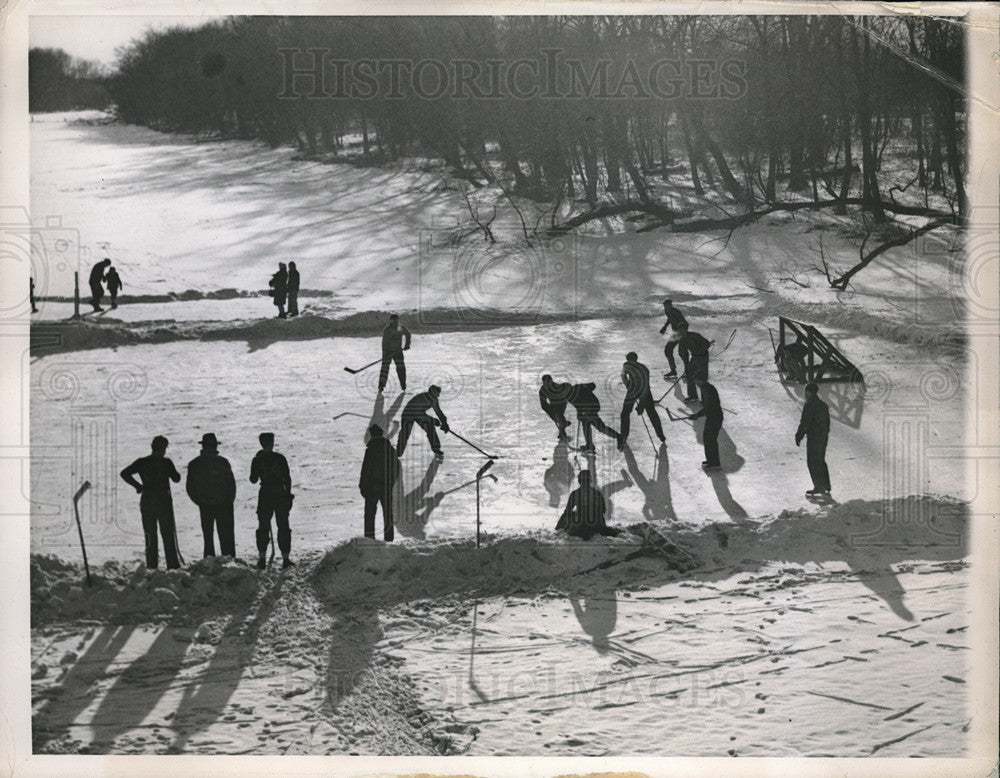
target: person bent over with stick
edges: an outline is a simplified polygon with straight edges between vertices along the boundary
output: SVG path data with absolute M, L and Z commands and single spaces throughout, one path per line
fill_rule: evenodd
M 591 485 L 591 471 L 583 470 L 578 475 L 579 487 L 570 494 L 565 508 L 556 526 L 556 531 L 566 531 L 568 535 L 586 540 L 598 534 L 605 536 L 617 536 L 620 530 L 607 526 L 605 521 L 606 507 L 605 499 L 599 490 Z
M 419 425 L 426 433 L 432 449 L 436 457 L 443 458 L 439 439 L 435 427 L 440 425 L 444 433 L 449 433 L 449 428 L 446 417 L 440 407 L 438 400 L 441 393 L 440 387 L 432 384 L 427 391 L 417 395 L 405 405 L 401 415 L 401 424 L 396 447 L 398 456 L 403 456 L 413 424 Z M 426 413 L 433 409 L 438 418 L 436 420 Z
M 594 392 L 596 384 L 592 383 L 577 384 L 572 387 L 569 402 L 573 405 L 584 432 L 585 444 L 581 450 L 594 453 L 595 449 L 592 437 L 592 428 L 595 427 L 604 434 L 619 441 L 619 434 L 602 421 L 599 415 L 600 403 Z
M 569 437 L 566 431 L 570 424 L 565 416 L 565 412 L 572 387 L 569 383 L 556 383 L 550 374 L 544 374 L 541 379 L 542 383 L 538 393 L 541 408 L 554 422 L 558 429 L 558 441 L 568 441 Z
M 407 328 L 399 323 L 398 315 L 392 313 L 389 320 L 389 324 L 384 328 L 382 336 L 382 358 L 378 388 L 378 392 L 382 393 L 387 383 L 390 366 L 391 362 L 395 361 L 398 380 L 402 391 L 406 390 L 406 370 L 402 351 L 409 350 L 411 341 L 411 333 Z
M 381 426 L 374 424 L 369 427 L 370 438 L 366 446 L 359 482 L 359 488 L 365 501 L 364 514 L 364 537 L 375 539 L 375 517 L 377 506 L 381 503 L 383 518 L 383 537 L 386 542 L 392 542 L 394 538 L 394 528 L 392 504 L 392 492 L 401 470 L 399 457 L 389 440 L 385 438 Z
M 259 435 L 261 449 L 252 459 L 249 481 L 254 484 L 260 482 L 257 509 L 258 526 L 255 536 L 256 544 L 259 554 L 257 568 L 265 569 L 265 555 L 271 535 L 271 519 L 273 514 L 277 527 L 277 543 L 283 557 L 283 568 L 291 567 L 290 552 L 291 536 L 289 516 L 294 496 L 291 492 L 291 480 L 287 460 L 283 455 L 273 450 L 275 434 L 266 432 Z
M 709 349 L 713 343 L 699 333 L 689 330 L 687 323 L 679 326 L 678 331 L 682 333 L 679 343 L 689 353 L 689 359 L 686 371 L 687 382 L 687 393 L 685 400 L 689 402 L 699 400 L 696 389 L 699 379 L 709 380 Z
M 234 516 L 234 504 L 236 493 L 236 483 L 230 463 L 218 453 L 218 442 L 214 433 L 205 433 L 200 442 L 202 447 L 200 455 L 189 462 L 186 483 L 186 492 L 199 509 L 204 541 L 204 557 L 215 556 L 214 534 L 217 528 L 222 555 L 235 557 Z
M 621 379 L 626 388 L 626 392 L 621 412 L 621 426 L 618 445 L 619 450 L 624 447 L 630 430 L 630 417 L 633 407 L 639 415 L 645 412 L 660 442 L 666 441 L 650 390 L 650 371 L 644 364 L 640 363 L 635 352 L 629 352 L 623 365 Z
M 140 510 L 145 542 L 146 567 L 154 570 L 158 565 L 158 551 L 157 526 L 162 537 L 167 569 L 179 569 L 175 522 L 169 481 L 179 483 L 181 478 L 171 460 L 164 456 L 169 442 L 164 436 L 158 435 L 152 441 L 150 455 L 136 460 L 120 472 L 121 477 L 140 494 Z M 134 479 L 137 474 L 142 482 Z

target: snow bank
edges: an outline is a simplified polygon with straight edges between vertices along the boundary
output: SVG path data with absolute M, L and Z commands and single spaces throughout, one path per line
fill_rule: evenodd
M 150 619 L 209 609 L 217 613 L 232 611 L 251 601 L 257 590 L 258 577 L 245 563 L 226 557 L 205 558 L 182 570 L 148 570 L 143 564 L 131 570 L 119 562 L 109 562 L 91 571 L 92 586 L 87 586 L 84 572 L 81 566 L 63 561 L 53 556 L 33 555 L 30 564 L 31 618 L 33 626 L 53 621 L 86 618 L 118 623 L 128 622 L 140 617 Z

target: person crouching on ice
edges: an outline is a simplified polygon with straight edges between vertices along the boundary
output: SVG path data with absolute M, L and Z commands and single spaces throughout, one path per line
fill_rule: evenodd
M 620 530 L 607 526 L 605 521 L 606 505 L 605 499 L 599 490 L 591 485 L 591 472 L 585 470 L 578 474 L 579 487 L 570 494 L 565 508 L 556 526 L 557 531 L 566 531 L 568 535 L 586 540 L 598 534 L 605 536 L 617 536 Z
M 413 424 L 419 425 L 426 433 L 435 457 L 443 458 L 439 439 L 435 427 L 439 423 L 443 432 L 448 434 L 449 428 L 446 417 L 442 411 L 438 402 L 441 391 L 440 387 L 432 384 L 427 391 L 417 395 L 405 405 L 401 415 L 401 424 L 396 447 L 398 456 L 403 456 Z M 426 412 L 433 409 L 439 420 L 436 420 Z

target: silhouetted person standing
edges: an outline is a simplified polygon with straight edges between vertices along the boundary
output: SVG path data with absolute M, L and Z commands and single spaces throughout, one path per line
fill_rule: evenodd
M 687 394 L 685 400 L 695 402 L 698 398 L 696 389 L 699 379 L 709 380 L 709 352 L 712 342 L 707 339 L 699 333 L 691 331 L 686 323 L 679 326 L 679 330 L 682 334 L 679 342 L 687 351 L 689 355 L 689 362 L 686 370 L 687 384 Z
M 157 435 L 152 441 L 150 455 L 136 460 L 120 472 L 121 477 L 140 494 L 140 510 L 145 542 L 146 568 L 153 569 L 158 566 L 158 550 L 157 527 L 162 538 L 167 569 L 175 569 L 180 566 L 177 551 L 175 522 L 169 481 L 179 483 L 181 478 L 171 460 L 164 456 L 169 443 L 165 437 Z M 141 481 L 134 479 L 137 474 Z
M 664 314 L 667 320 L 660 330 L 660 334 L 666 334 L 668 327 L 670 331 L 667 342 L 664 347 L 664 353 L 670 369 L 663 377 L 667 378 L 676 377 L 677 373 L 673 352 L 679 346 L 678 352 L 684 365 L 685 373 L 688 368 L 688 353 L 686 347 L 680 344 L 681 334 L 681 326 L 688 327 L 687 322 L 681 311 L 674 307 L 670 298 L 663 301 Z
M 825 456 L 829 435 L 830 421 L 828 404 L 818 398 L 818 384 L 810 383 L 805 386 L 805 403 L 803 407 L 799 426 L 795 436 L 796 446 L 800 445 L 803 436 L 807 439 L 807 464 L 814 488 L 806 491 L 806 496 L 821 495 L 828 496 L 831 490 L 830 478 Z
M 541 378 L 542 383 L 538 393 L 540 405 L 543 410 L 554 422 L 558 429 L 558 440 L 569 440 L 566 430 L 571 425 L 565 417 L 565 412 L 572 387 L 569 383 L 555 383 L 551 375 L 545 374 Z
M 564 530 L 571 536 L 587 540 L 597 534 L 608 536 L 618 536 L 619 530 L 607 526 L 605 521 L 606 503 L 600 491 L 592 486 L 590 470 L 583 470 L 578 475 L 579 487 L 570 494 L 565 508 L 556 526 L 557 531 Z
M 402 457 L 413 425 L 418 424 L 426 433 L 435 456 L 443 457 L 438 436 L 434 427 L 439 423 L 444 433 L 449 432 L 447 420 L 439 405 L 438 399 L 441 393 L 441 388 L 432 384 L 427 391 L 417 395 L 408 402 L 401 413 L 401 426 L 396 447 L 398 456 Z M 433 409 L 438 418 L 437 421 L 426 412 Z
M 118 292 L 123 288 L 123 283 L 116 269 L 112 266 L 108 268 L 105 278 L 106 285 L 111 301 L 111 309 L 116 309 Z
M 383 537 L 386 542 L 392 542 L 394 538 L 392 495 L 393 487 L 399 477 L 401 469 L 399 457 L 389 440 L 384 437 L 383 430 L 379 425 L 374 424 L 369 427 L 370 438 L 366 446 L 359 482 L 359 488 L 365 501 L 364 514 L 364 537 L 375 539 L 375 516 L 378 505 L 381 504 L 383 517 Z
M 204 557 L 215 556 L 214 535 L 217 528 L 222 555 L 235 557 L 234 516 L 233 504 L 236 496 L 236 483 L 230 463 L 218 453 L 218 442 L 214 433 L 205 433 L 200 442 L 202 447 L 200 455 L 189 462 L 186 481 L 186 492 L 199 509 L 204 541 Z
M 93 266 L 89 278 L 89 284 L 91 292 L 92 300 L 91 300 L 94 312 L 98 312 L 103 310 L 100 306 L 104 293 L 103 283 L 106 271 L 111 264 L 111 260 L 106 258 Z
M 288 289 L 288 275 L 285 263 L 279 263 L 279 269 L 270 279 L 269 284 L 274 305 L 278 307 L 278 318 L 287 318 L 284 308 Z
M 594 392 L 596 384 L 592 383 L 577 384 L 572 387 L 568 401 L 573 405 L 584 432 L 585 444 L 581 450 L 591 452 L 595 451 L 592 436 L 592 428 L 596 428 L 604 434 L 617 440 L 619 439 L 618 433 L 603 422 L 599 415 L 600 403 Z
M 618 445 L 619 449 L 623 448 L 630 432 L 630 416 L 633 409 L 646 414 L 660 442 L 664 442 L 665 438 L 650 389 L 650 373 L 648 368 L 638 361 L 636 352 L 629 352 L 623 365 L 621 379 L 626 389 L 621 414 L 621 426 Z
M 723 424 L 724 416 L 719 396 L 715 387 L 704 378 L 699 378 L 698 383 L 702 396 L 702 408 L 688 418 L 693 420 L 705 416 L 705 422 L 703 432 L 703 442 L 705 458 L 701 465 L 705 470 L 717 469 L 721 467 L 719 455 L 718 437 Z
M 382 392 L 386 385 L 391 362 L 395 361 L 397 374 L 401 390 L 406 391 L 406 371 L 402 351 L 409 350 L 411 341 L 411 333 L 406 327 L 400 324 L 398 315 L 391 313 L 388 325 L 383 329 L 382 338 L 382 359 L 379 378 L 378 391 Z
M 38 311 L 36 306 L 35 289 L 35 285 L 33 277 L 29 279 L 29 300 L 31 307 L 31 313 L 37 313 Z
M 297 300 L 300 282 L 300 276 L 294 261 L 288 264 L 287 293 L 287 312 L 290 317 L 297 316 L 299 312 Z
M 277 524 L 277 543 L 283 557 L 283 569 L 292 566 L 290 556 L 291 532 L 289 522 L 289 515 L 292 504 L 291 481 L 287 459 L 281 454 L 274 451 L 274 433 L 265 432 L 258 435 L 261 448 L 252 460 L 249 481 L 254 484 L 260 482 L 257 509 L 258 526 L 255 536 L 259 556 L 257 565 L 261 570 L 266 566 L 265 555 L 269 543 L 272 514 Z

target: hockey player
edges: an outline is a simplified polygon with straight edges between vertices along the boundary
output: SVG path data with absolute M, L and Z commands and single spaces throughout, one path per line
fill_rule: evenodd
M 398 456 L 403 456 L 412 427 L 415 423 L 422 428 L 427 435 L 432 449 L 436 457 L 443 458 L 439 439 L 434 427 L 439 425 L 444 433 L 449 433 L 449 428 L 446 416 L 442 411 L 438 402 L 441 392 L 440 386 L 431 385 L 427 391 L 417 395 L 408 402 L 401 413 L 401 425 L 396 448 Z M 438 419 L 430 416 L 427 411 L 433 409 Z
M 665 438 L 650 390 L 650 373 L 648 368 L 638 361 L 637 352 L 628 352 L 621 373 L 621 379 L 625 386 L 626 392 L 621 412 L 621 425 L 618 446 L 619 450 L 624 447 L 630 431 L 630 416 L 634 407 L 638 413 L 645 413 L 661 443 Z

